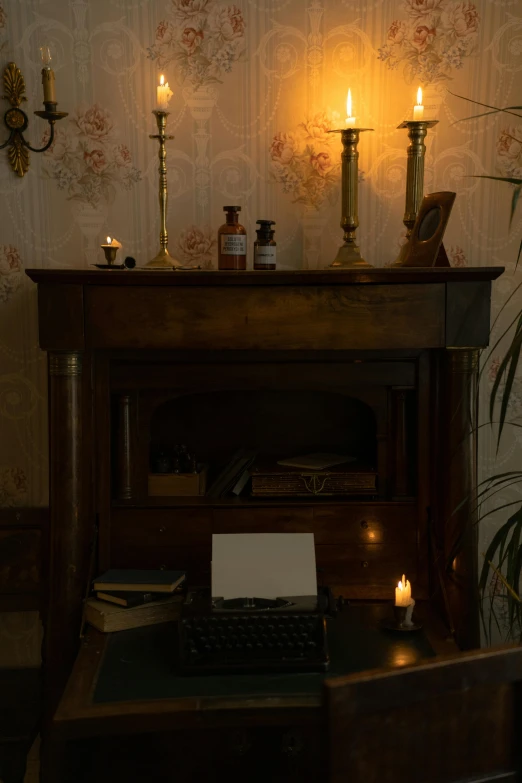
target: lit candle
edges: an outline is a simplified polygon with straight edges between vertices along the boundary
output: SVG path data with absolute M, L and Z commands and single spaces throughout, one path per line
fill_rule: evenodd
M 55 81 L 55 75 L 50 65 L 51 61 L 51 54 L 48 46 L 43 46 L 39 48 L 43 67 L 41 72 L 42 76 L 42 81 L 44 93 L 44 103 L 51 102 L 56 104 Z
M 163 111 L 167 111 L 169 102 L 172 95 L 173 94 L 169 87 L 168 82 L 165 82 L 165 78 L 163 74 L 160 77 L 160 82 L 157 88 L 157 98 L 158 110 Z
M 405 607 L 409 606 L 412 602 L 411 593 L 411 586 L 409 581 L 405 579 L 404 574 L 401 581 L 399 581 L 398 585 L 395 589 L 395 605 Z
M 413 121 L 422 121 L 424 113 L 424 107 L 422 103 L 423 98 L 422 93 L 422 88 L 419 86 L 417 94 L 417 105 L 414 106 L 414 110 Z
M 355 127 L 356 122 L 356 118 L 352 116 L 352 100 L 351 91 L 349 88 L 347 96 L 346 108 L 347 110 L 346 125 L 349 129 Z

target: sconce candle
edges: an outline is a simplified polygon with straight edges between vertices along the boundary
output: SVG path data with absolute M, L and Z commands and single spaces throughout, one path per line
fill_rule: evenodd
M 398 585 L 395 589 L 395 606 L 406 607 L 410 605 L 412 601 L 411 594 L 411 586 L 409 581 L 405 579 L 405 575 L 403 575 L 401 581 L 399 581 Z
M 413 121 L 419 121 L 423 120 L 424 114 L 424 107 L 422 103 L 423 96 L 422 95 L 422 88 L 419 86 L 417 94 L 417 105 L 414 106 L 414 110 Z
M 157 98 L 158 110 L 163 111 L 167 111 L 170 99 L 173 94 L 169 87 L 168 82 L 165 82 L 165 78 L 163 74 L 160 77 L 160 82 L 157 88 Z
M 51 54 L 48 46 L 42 46 L 40 49 L 40 53 L 43 67 L 41 72 L 44 95 L 44 103 L 56 103 L 55 78 L 55 74 L 51 67 Z

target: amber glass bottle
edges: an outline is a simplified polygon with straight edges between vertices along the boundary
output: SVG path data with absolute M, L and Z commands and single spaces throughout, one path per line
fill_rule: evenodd
M 246 230 L 238 221 L 238 214 L 241 209 L 239 206 L 225 206 L 223 208 L 226 213 L 226 223 L 219 228 L 218 233 L 218 268 L 221 270 L 246 270 L 247 243 Z
M 254 264 L 253 266 L 255 270 L 276 270 L 276 243 L 273 238 L 274 236 L 274 231 L 272 227 L 276 222 L 269 220 L 257 220 L 259 227 L 256 231 L 257 235 L 257 239 L 254 244 Z

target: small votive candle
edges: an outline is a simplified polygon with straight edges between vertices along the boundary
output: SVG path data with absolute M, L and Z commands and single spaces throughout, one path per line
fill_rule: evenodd
M 106 242 L 100 246 L 103 249 L 107 263 L 109 266 L 113 264 L 115 260 L 117 252 L 121 245 L 117 240 L 112 239 L 108 235 Z

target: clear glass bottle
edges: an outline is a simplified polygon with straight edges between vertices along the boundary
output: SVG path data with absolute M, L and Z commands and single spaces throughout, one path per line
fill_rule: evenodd
M 226 206 L 222 208 L 226 213 L 226 223 L 219 228 L 218 233 L 218 268 L 221 270 L 246 270 L 247 243 L 246 230 L 238 221 L 238 214 L 241 210 L 241 206 Z
M 276 270 L 276 243 L 273 238 L 275 231 L 271 228 L 276 222 L 269 220 L 256 220 L 259 227 L 256 231 L 257 235 L 257 239 L 254 244 L 254 270 Z

